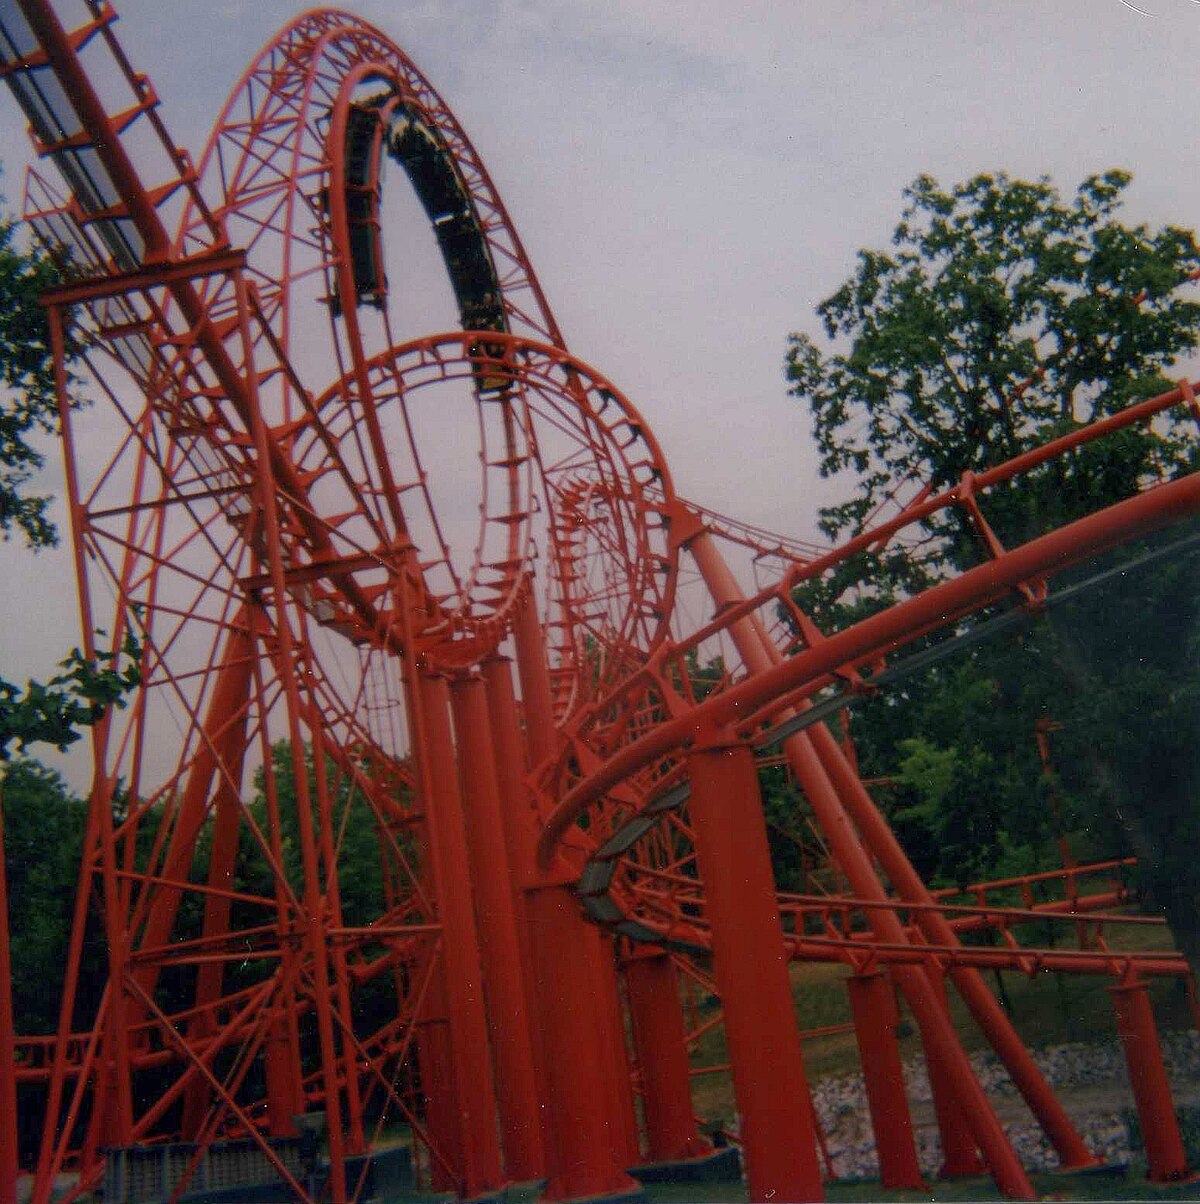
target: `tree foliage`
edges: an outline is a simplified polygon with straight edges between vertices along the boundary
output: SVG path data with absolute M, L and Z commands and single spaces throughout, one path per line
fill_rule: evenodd
M 54 1031 L 58 1009 L 58 987 L 65 962 L 80 854 L 86 821 L 86 805 L 70 792 L 57 773 L 30 759 L 16 759 L 8 765 L 3 784 L 5 835 L 5 866 L 9 893 L 13 991 L 17 1028 L 21 1033 L 45 1033 Z
M 827 354 L 805 333 L 790 336 L 786 370 L 793 394 L 810 405 L 824 476 L 848 470 L 856 483 L 852 499 L 822 511 L 823 526 L 832 537 L 852 531 L 905 481 L 941 490 L 969 471 L 980 472 L 1036 444 L 1170 387 L 1163 375 L 1180 356 L 1197 349 L 1200 303 L 1181 286 L 1200 270 L 1200 251 L 1191 232 L 1173 227 L 1125 226 L 1116 217 L 1130 175 L 1111 171 L 1086 179 L 1068 201 L 1046 180 L 1030 182 L 985 173 L 948 190 L 921 175 L 905 192 L 906 205 L 888 251 L 861 250 L 854 275 L 816 310 L 837 349 Z M 1170 474 L 1188 453 L 1172 432 L 1128 434 L 1045 471 L 1043 487 L 1010 500 L 1014 513 L 989 516 L 1003 536 L 1027 537 L 1033 524 L 1061 521 L 1096 499 L 1127 494 L 1148 474 Z M 958 550 L 953 520 L 935 520 L 930 555 L 940 566 Z
M 6 540 L 19 530 L 30 547 L 48 546 L 57 542 L 57 531 L 47 516 L 49 496 L 29 492 L 28 486 L 45 461 L 31 439 L 41 432 L 55 432 L 59 423 L 47 316 L 39 301 L 41 293 L 60 279 L 57 265 L 45 255 L 20 249 L 17 240 L 18 226 L 12 219 L 0 216 L 0 532 Z
M 23 753 L 32 745 L 45 742 L 63 750 L 81 738 L 112 706 L 124 707 L 126 695 L 141 681 L 141 646 L 130 633 L 119 649 L 89 658 L 75 648 L 47 684 L 29 681 L 23 689 L 0 678 L 0 805 L 3 809 L 3 855 L 10 907 L 8 921 L 13 971 L 12 989 L 17 1025 L 21 1032 L 50 1031 L 57 1014 L 56 989 L 64 960 L 86 818 L 86 806 L 69 792 L 58 775 L 30 758 L 11 759 L 14 750 Z M 101 964 L 94 940 L 86 946 L 84 981 L 98 980 L 94 970 Z
M 22 753 L 31 744 L 46 743 L 63 750 L 81 738 L 83 728 L 94 726 L 111 706 L 123 707 L 125 695 L 139 684 L 141 679 L 141 645 L 132 632 L 127 634 L 122 646 L 116 651 L 99 651 L 90 660 L 76 647 L 60 664 L 60 672 L 44 684 L 31 680 L 22 688 L 0 678 L 0 763 L 8 760 L 12 744 Z
M 10 932 L 17 1025 L 22 1032 L 51 1031 L 57 1014 L 56 990 L 65 955 L 87 807 L 69 792 L 56 773 L 21 755 L 39 742 L 65 750 L 141 682 L 141 644 L 130 631 L 117 649 L 89 655 L 72 649 L 49 682 L 28 681 L 23 688 L 0 677 L 0 802 L 4 815 L 3 857 L 10 908 L 9 916 L 0 918 Z M 0 216 L 0 533 L 6 539 L 19 530 L 33 549 L 55 544 L 58 535 L 47 517 L 48 497 L 31 494 L 27 488 L 44 460 L 30 439 L 57 430 L 58 412 L 47 317 L 39 301 L 42 291 L 59 280 L 58 266 L 44 255 L 19 249 L 15 222 Z M 84 980 L 98 964 L 96 941 L 85 943 Z
M 821 512 L 830 537 L 851 536 L 887 501 L 945 487 L 1173 385 L 1166 375 L 1200 344 L 1200 307 L 1190 283 L 1200 270 L 1200 251 L 1190 230 L 1122 224 L 1118 216 L 1129 174 L 1112 171 L 1088 178 L 1065 200 L 1051 183 L 982 174 L 947 190 L 926 175 L 911 184 L 889 251 L 860 251 L 854 275 L 817 308 L 829 346 L 801 333 L 790 336 L 786 370 L 793 394 L 810 406 L 824 474 L 850 480 L 851 497 Z M 1200 964 L 1200 926 L 1194 913 L 1200 878 L 1169 833 L 1200 831 L 1195 804 L 1200 774 L 1191 733 L 1200 714 L 1197 562 L 1182 554 L 1115 576 L 1010 636 L 973 645 L 863 707 L 852 722 L 865 772 L 889 777 L 892 820 L 921 870 L 936 879 L 964 881 L 1043 862 L 1059 823 L 1072 830 L 1083 853 L 1138 852 L 1146 895 L 1164 909 L 1193 965 Z M 1165 421 L 1086 446 L 983 496 L 981 510 L 1006 547 L 1196 467 L 1195 439 L 1182 424 Z M 959 509 L 930 518 L 914 540 L 865 553 L 801 592 L 797 601 L 826 627 L 842 626 L 983 558 L 977 535 Z M 1034 724 L 1049 718 L 1062 723 L 1054 741 L 1054 773 L 1044 773 L 1034 742 Z M 1131 566 L 1144 546 L 1115 555 Z
M 378 918 L 385 911 L 381 842 L 374 813 L 351 779 L 326 757 L 325 776 L 334 828 L 340 901 L 344 920 L 349 925 L 367 925 Z M 303 896 L 304 880 L 301 853 L 300 816 L 291 743 L 285 740 L 271 746 L 272 775 L 279 816 L 284 872 L 296 896 Z M 248 890 L 268 896 L 272 893 L 270 871 L 248 830 L 243 829 L 239 868 Z M 255 776 L 255 793 L 248 806 L 262 829 L 267 828 L 266 774 L 260 767 Z M 306 745 L 303 756 L 310 797 L 316 798 L 317 777 L 312 747 Z M 314 816 L 313 840 L 320 839 Z

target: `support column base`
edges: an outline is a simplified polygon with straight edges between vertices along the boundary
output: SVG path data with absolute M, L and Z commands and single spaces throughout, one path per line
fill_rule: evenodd
M 632 1189 L 610 1194 L 582 1196 L 549 1196 L 541 1195 L 537 1197 L 539 1204 L 648 1204 L 648 1197 L 639 1185 Z
M 1114 1162 L 1106 1163 L 1098 1161 L 1078 1167 L 1062 1166 L 1043 1173 L 1058 1177 L 1070 1177 L 1103 1178 L 1107 1177 L 1127 1179 L 1129 1166 L 1128 1162 Z
M 627 1172 L 641 1183 L 707 1183 L 740 1182 L 742 1170 L 740 1154 L 736 1147 L 729 1146 L 702 1156 L 676 1161 L 658 1162 L 630 1168 Z
M 934 1177 L 939 1181 L 947 1181 L 964 1180 L 978 1178 L 987 1178 L 989 1173 L 986 1165 L 981 1161 L 976 1165 L 959 1167 L 944 1164 L 939 1167 Z
M 1148 1177 L 1143 1181 L 1146 1186 L 1161 1192 L 1169 1192 L 1174 1189 L 1193 1188 L 1200 1180 L 1200 1172 L 1189 1172 L 1185 1175 L 1177 1178 L 1161 1179 L 1152 1179 Z
M 1115 1176 L 1124 1176 L 1127 1171 L 1128 1164 L 1123 1162 L 1106 1163 L 1094 1158 L 1091 1162 L 1063 1165 L 1045 1173 L 1061 1176 L 1092 1176 L 1096 1177 Z

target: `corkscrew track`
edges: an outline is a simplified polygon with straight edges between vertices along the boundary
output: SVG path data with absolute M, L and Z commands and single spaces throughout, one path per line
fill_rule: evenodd
M 1145 1133 L 1166 1133 L 1149 1154 L 1154 1178 L 1186 1173 L 1144 987 L 1149 974 L 1186 975 L 1179 955 L 1124 953 L 1104 936 L 1127 921 L 1120 864 L 1085 867 L 975 888 L 975 904 L 954 904 L 925 888 L 822 718 L 856 692 L 879 688 L 904 645 L 1008 597 L 1040 606 L 1056 572 L 1200 508 L 1200 476 L 1166 483 L 1010 550 L 987 538 L 987 491 L 1082 443 L 1196 404 L 1189 384 L 918 503 L 838 550 L 806 547 L 683 502 L 647 421 L 612 382 L 570 353 L 497 191 L 468 138 L 427 80 L 388 36 L 345 12 L 307 12 L 273 38 L 236 86 L 197 165 L 170 140 L 152 84 L 125 59 L 105 0 L 85 0 L 70 30 L 50 0 L 0 2 L 1 70 L 62 184 L 31 175 L 25 213 L 47 248 L 69 252 L 69 281 L 49 296 L 84 639 L 139 637 L 144 681 L 133 703 L 96 727 L 88 827 L 56 1036 L 0 1038 L 17 1051 L 0 1090 L 41 1107 L 33 1198 L 47 1204 L 62 1171 L 77 1174 L 72 1196 L 93 1188 L 122 1152 L 169 1143 L 179 1163 L 161 1184 L 163 1199 L 186 1193 L 215 1140 L 244 1140 L 298 1199 L 364 1197 L 383 1124 L 408 1123 L 431 1185 L 473 1199 L 539 1177 L 547 1200 L 637 1197 L 630 1166 L 711 1160 L 693 1114 L 680 970 L 720 996 L 752 1199 L 820 1199 L 822 1174 L 792 1002 L 789 959 L 846 962 L 885 1186 L 920 1182 L 894 1039 L 896 990 L 918 1020 L 934 1084 L 947 1174 L 988 1168 L 1007 1195 L 1032 1199 L 1032 1187 L 969 1064 L 944 1003 L 948 980 L 984 1030 L 1067 1168 L 1096 1163 L 979 974 L 988 966 L 1113 976 Z M 794 603 L 795 586 L 946 506 L 963 508 L 982 535 L 980 565 L 846 631 L 820 633 Z M 811 806 L 811 895 L 775 892 L 756 776 L 765 757 L 785 766 Z M 387 246 L 405 236 L 437 243 L 463 330 L 394 331 Z M 430 226 L 426 233 L 387 227 L 382 168 L 401 167 Z M 299 1122 L 316 1111 L 327 1118 L 328 1165 L 309 1180 L 288 1160 Z M 101 405 L 72 411 L 64 346 L 69 323 Z M 1028 948 L 1018 936 L 1031 921 L 1071 923 L 1081 948 Z M 16 1185 L 18 1128 L 13 1107 L 5 1136 L 0 1202 Z M 749 554 L 760 571 L 748 594 L 729 566 Z M 999 947 L 964 946 L 959 935 L 986 928 L 1004 937 Z M 639 1125 L 626 1044 L 626 1015 L 636 1051 Z M 1004 890 L 1023 892 L 1020 908 L 988 900 Z M 93 965 L 99 916 L 105 968 Z

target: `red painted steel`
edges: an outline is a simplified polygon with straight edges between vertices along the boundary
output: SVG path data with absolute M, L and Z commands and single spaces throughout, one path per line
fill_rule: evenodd
M 713 908 L 713 953 L 716 978 L 724 1006 L 725 1024 L 751 1201 L 824 1199 L 813 1121 L 778 913 L 768 845 L 763 822 L 752 817 L 759 790 L 752 751 L 742 744 L 717 745 L 695 749 L 688 757 L 693 780 L 692 817 L 699 865 Z
M 497 1096 L 507 1176 L 519 1182 L 544 1177 L 545 1166 L 540 1137 L 539 1101 L 531 1043 L 520 940 L 508 861 L 492 733 L 483 679 L 476 677 L 456 677 L 450 685 L 457 740 L 457 752 L 483 970 L 488 1016 L 496 1071 Z
M 952 968 L 950 978 L 1008 1070 L 1011 1076 L 1052 1142 L 1064 1167 L 1081 1168 L 1097 1163 L 1005 1014 L 974 968 Z M 932 898 L 866 790 L 826 728 L 819 725 L 813 731 L 819 757 L 847 803 L 850 814 L 901 898 L 925 904 Z M 922 909 L 916 913 L 917 923 L 931 943 L 954 945 L 957 939 L 947 920 L 939 912 Z
M 1008 1196 L 1032 1190 L 968 1063 L 945 1006 L 944 974 L 970 1007 L 1068 1168 L 1094 1161 L 978 973 L 981 968 L 1099 974 L 1124 982 L 1113 994 L 1156 1180 L 1186 1173 L 1167 1119 L 1171 1105 L 1141 974 L 1187 975 L 1182 957 L 1114 946 L 1130 896 L 1112 864 L 971 887 L 965 904 L 927 891 L 869 795 L 847 750 L 807 714 L 819 692 L 867 690 L 878 663 L 918 637 L 1008 597 L 1037 602 L 1055 572 L 1200 509 L 1200 476 L 1170 481 L 1007 551 L 992 541 L 981 564 L 844 631 L 820 633 L 794 603 L 794 588 L 947 508 L 985 519 L 989 492 L 1078 447 L 1195 404 L 1189 383 L 934 494 L 930 489 L 837 549 L 800 544 L 681 502 L 648 423 L 612 383 L 571 355 L 500 197 L 465 133 L 419 69 L 380 31 L 344 12 L 306 12 L 270 40 L 235 87 L 195 168 L 169 137 L 152 86 L 124 57 L 104 0 L 85 0 L 83 27 L 65 30 L 51 0 L 20 0 L 4 9 L 7 78 L 68 191 L 31 176 L 26 211 L 43 241 L 68 246 L 80 277 L 48 295 L 84 653 L 139 635 L 144 683 L 129 707 L 96 725 L 88 819 L 55 1036 L 18 1036 L 5 1012 L 7 927 L 0 937 L 0 1204 L 14 1200 L 15 1093 L 29 1083 L 45 1094 L 33 1204 L 49 1204 L 58 1175 L 77 1172 L 76 1196 L 100 1183 L 105 1146 L 249 1137 L 288 1182 L 273 1145 L 308 1111 L 328 1118 L 329 1199 L 342 1204 L 362 1186 L 345 1169 L 391 1119 L 411 1125 L 424 1184 L 472 1197 L 545 1172 L 547 1201 L 637 1194 L 626 1168 L 640 1159 L 625 1027 L 632 1027 L 650 1158 L 677 1161 L 708 1152 L 693 1118 L 687 1040 L 724 1024 L 753 1199 L 819 1200 L 822 1190 L 788 964 L 815 958 L 847 964 L 886 1183 L 919 1182 L 895 1051 L 894 980 L 921 1027 L 949 1175 L 989 1167 Z M 438 244 L 464 331 L 394 330 L 385 246 L 411 234 Z M 758 761 L 784 768 L 813 812 L 801 842 L 813 894 L 775 892 L 757 784 Z M 478 521 L 464 535 L 429 468 L 431 405 L 478 488 Z M 424 233 L 383 228 L 384 158 L 399 163 L 430 222 Z M 69 309 L 88 346 L 82 366 L 101 404 L 72 411 L 62 324 Z M 721 998 L 719 1015 L 686 1031 L 671 957 Z M 1024 945 L 1031 924 L 1071 924 L 1081 947 Z M 701 572 L 694 598 L 677 570 L 685 548 Z M 997 947 L 960 944 L 965 931 L 1001 932 Z M 752 591 L 730 568 L 752 558 Z M 1000 889 L 1020 892 L 1021 908 L 996 904 Z M 93 981 L 98 929 L 106 975 Z
M 414 715 L 419 717 L 419 730 L 413 734 L 432 784 L 426 808 L 431 858 L 443 927 L 442 951 L 456 1104 L 459 1121 L 462 1163 L 458 1187 L 462 1196 L 473 1197 L 501 1189 L 505 1182 L 493 1108 L 495 1093 L 483 991 L 483 977 L 472 895 L 465 826 L 451 737 L 448 686 L 443 678 L 422 673 L 416 685 Z
M 537 1018 L 542 1031 L 546 1065 L 545 1090 L 555 1154 L 548 1181 L 539 1198 L 549 1202 L 621 1196 L 636 1190 L 637 1186 L 611 1154 L 623 1142 L 622 1119 L 614 1114 L 605 1084 L 611 1069 L 604 1064 L 601 1043 L 597 1040 L 602 1004 L 595 994 L 596 968 L 592 946 L 579 939 L 577 905 L 567 883 L 546 883 L 527 892 L 539 1010 Z
M 1147 983 L 1136 979 L 1110 987 L 1120 1037 L 1124 1052 L 1146 1154 L 1149 1179 L 1162 1184 L 1189 1178 L 1189 1169 L 1162 1054 Z
M 879 1161 L 881 1180 L 885 1188 L 918 1190 L 925 1187 L 918 1162 L 913 1129 L 896 1034 L 898 1018 L 892 984 L 882 972 L 852 975 L 847 982 Z
M 537 1099 L 540 1142 L 546 1170 L 556 1165 L 554 1128 L 543 1104 L 546 1098 L 546 1059 L 542 1029 L 536 1021 L 537 982 L 534 970 L 531 930 L 526 899 L 526 887 L 537 879 L 535 852 L 538 824 L 534 803 L 525 786 L 525 747 L 518 704 L 514 693 L 511 661 L 494 655 L 483 662 L 482 669 L 492 736 L 501 823 L 510 876 L 509 887 L 511 892 L 526 1003 L 525 1024 L 533 1066 Z
M 920 1026 L 926 1049 L 935 1045 L 951 1072 L 948 1083 L 965 1122 L 1005 1192 L 1018 1198 L 1033 1198 L 1035 1194 L 979 1084 L 948 1017 L 932 994 L 926 974 L 912 967 L 896 967 L 896 978 Z M 814 810 L 835 859 L 860 897 L 883 902 L 887 897 L 861 839 L 846 810 L 818 751 L 821 737 L 832 740 L 826 728 L 820 724 L 788 738 L 785 744 L 796 778 Z M 742 601 L 731 575 L 715 554 L 710 538 L 703 532 L 688 547 L 703 575 L 719 612 Z M 733 635 L 752 673 L 765 673 L 781 662 L 752 618 L 735 619 Z M 878 940 L 902 944 L 908 939 L 895 914 L 883 909 L 870 911 L 868 919 Z
M 440 959 L 433 969 L 434 977 L 423 1017 L 418 1021 L 416 1047 L 425 1103 L 424 1116 L 430 1139 L 430 1186 L 434 1191 L 455 1192 L 460 1186 L 460 1169 L 464 1162 L 453 1045 L 448 1016 L 449 1008 L 446 998 L 444 966 Z
M 959 1105 L 955 1076 L 956 1070 L 943 1047 L 935 1042 L 926 1046 L 926 1064 L 941 1143 L 941 1163 L 939 1174 L 944 1178 L 967 1177 L 982 1173 L 987 1168 L 972 1135 L 968 1119 Z M 938 1005 L 948 1021 L 951 1015 L 944 975 L 935 965 L 926 970 L 929 982 Z
M 640 1080 L 649 1156 L 652 1161 L 681 1161 L 712 1153 L 712 1145 L 697 1132 L 690 1090 L 690 1069 L 680 988 L 673 963 L 667 953 L 649 948 L 635 951 L 623 964 L 629 999 L 631 1024 Z
M 616 984 L 610 951 L 603 947 L 598 932 L 571 927 L 560 896 L 564 886 L 576 876 L 564 859 L 542 871 L 531 847 L 528 851 L 527 905 L 547 1063 L 547 1092 L 554 1095 L 556 1047 L 561 1058 L 579 1045 L 579 1017 L 589 1017 L 586 1041 L 600 1056 L 577 1061 L 573 1073 L 578 1075 L 588 1101 L 550 1108 L 549 1124 L 556 1130 L 553 1145 L 558 1155 L 544 1198 L 569 1199 L 554 1194 L 577 1182 L 584 1167 L 588 1181 L 601 1185 L 589 1194 L 603 1195 L 626 1191 L 632 1186 L 623 1170 L 638 1160 L 636 1140 L 630 1129 L 631 1097 L 627 1079 L 619 1082 L 618 1041 L 623 1045 L 624 1035 L 615 1031 Z M 522 692 L 524 727 L 531 766 L 547 761 L 557 748 L 553 711 L 553 695 L 546 662 L 545 643 L 532 596 L 525 597 L 515 609 L 513 635 Z M 579 997 L 579 1013 L 573 1014 L 548 965 L 564 941 L 575 945 L 569 991 Z M 594 1152 L 580 1164 L 580 1141 L 604 1146 L 604 1166 L 597 1166 Z M 559 1098 L 572 1098 L 558 1089 Z M 554 918 L 537 920 L 537 914 Z

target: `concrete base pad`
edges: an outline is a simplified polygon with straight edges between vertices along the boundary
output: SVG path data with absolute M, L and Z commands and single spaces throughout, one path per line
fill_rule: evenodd
M 1065 1177 L 1079 1176 L 1087 1178 L 1094 1177 L 1128 1178 L 1128 1162 L 1118 1162 L 1106 1163 L 1100 1162 L 1089 1166 L 1070 1168 L 1061 1167 L 1045 1173 Z
M 570 1204 L 647 1204 L 648 1199 L 645 1193 L 639 1187 L 629 1191 L 606 1195 L 589 1197 L 571 1197 Z
M 696 1158 L 670 1162 L 653 1163 L 629 1169 L 628 1174 L 644 1183 L 691 1183 L 738 1182 L 741 1178 L 741 1162 L 739 1152 L 734 1146 L 714 1150 L 711 1154 Z

